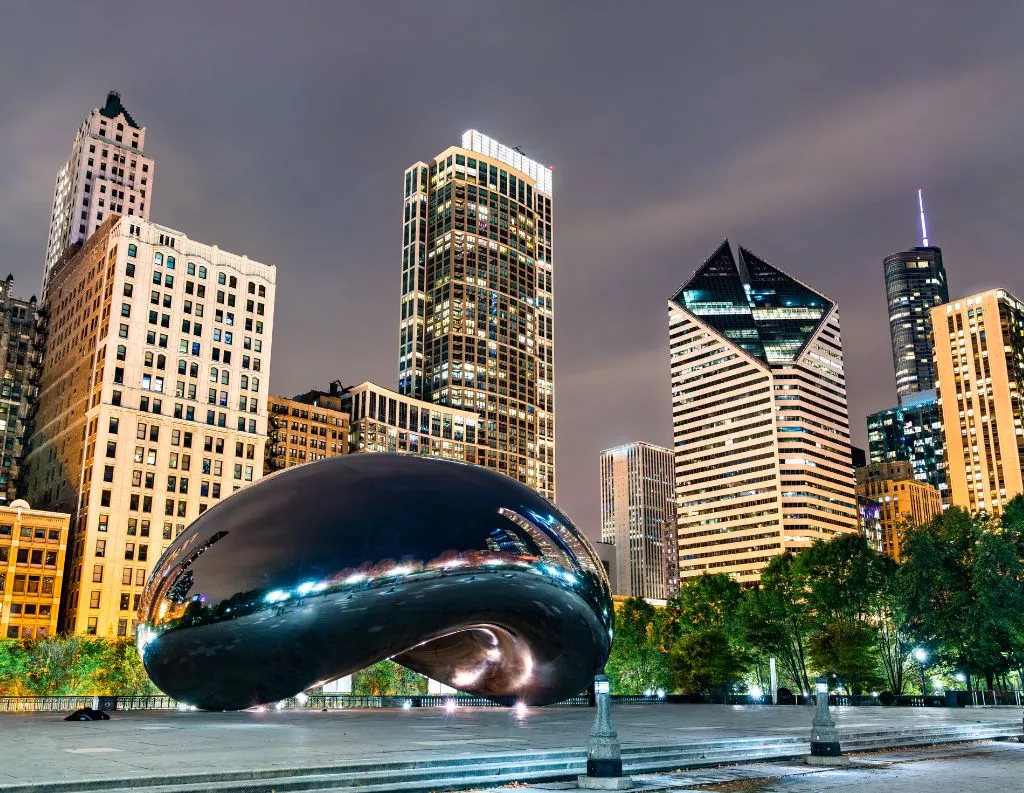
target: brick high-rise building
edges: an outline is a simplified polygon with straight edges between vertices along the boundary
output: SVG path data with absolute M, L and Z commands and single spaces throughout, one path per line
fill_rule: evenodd
M 291 398 L 271 395 L 268 401 L 268 439 L 264 468 L 266 475 L 281 469 L 349 453 L 349 414 L 343 407 L 341 394 L 332 383 L 330 392 L 311 391 Z
M 48 282 L 51 271 L 69 246 L 84 242 L 93 235 L 105 219 L 115 214 L 148 218 L 152 201 L 154 170 L 153 160 L 144 156 L 145 129 L 128 113 L 117 92 L 108 92 L 104 106 L 93 110 L 77 130 L 69 157 L 59 170 L 56 179 L 48 239 L 44 276 L 44 289 Z
M 418 162 L 406 169 L 404 184 L 404 225 L 398 392 L 404 395 L 454 409 L 474 412 L 480 417 L 478 463 L 516 478 L 552 500 L 555 495 L 555 407 L 554 398 L 552 170 L 471 129 L 463 137 L 461 145 L 447 148 L 428 162 Z
M 892 462 L 875 463 L 856 469 L 857 493 L 860 498 L 878 504 L 877 517 L 881 527 L 880 550 L 897 562 L 901 562 L 903 541 L 906 529 L 924 525 L 942 511 L 942 499 L 938 489 L 927 483 L 915 479 L 913 466 L 909 461 L 901 460 Z
M 276 268 L 192 240 L 180 232 L 133 217 L 110 216 L 82 247 L 69 249 L 52 269 L 43 301 L 48 323 L 37 416 L 27 460 L 27 497 L 37 506 L 71 513 L 70 561 L 65 575 L 62 630 L 117 637 L 133 635 L 137 608 L 149 571 L 176 535 L 208 507 L 262 475 L 267 426 L 266 389 L 269 374 L 274 312 Z

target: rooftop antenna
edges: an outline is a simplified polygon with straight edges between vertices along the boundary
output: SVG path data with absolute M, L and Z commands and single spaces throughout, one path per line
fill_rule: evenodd
M 927 247 L 929 246 L 923 202 L 923 189 L 918 189 L 919 208 L 923 247 Z

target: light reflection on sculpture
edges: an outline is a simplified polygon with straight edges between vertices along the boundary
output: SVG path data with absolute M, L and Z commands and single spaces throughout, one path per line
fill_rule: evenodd
M 485 468 L 442 460 L 386 454 L 342 456 L 282 471 L 235 494 L 204 514 L 176 539 L 158 563 L 146 589 L 140 614 L 139 651 L 151 679 L 167 694 L 202 709 L 238 709 L 287 698 L 322 681 L 342 676 L 386 658 L 467 692 L 503 701 L 547 705 L 582 691 L 603 667 L 610 647 L 612 610 L 607 578 L 591 547 L 564 515 L 529 487 Z

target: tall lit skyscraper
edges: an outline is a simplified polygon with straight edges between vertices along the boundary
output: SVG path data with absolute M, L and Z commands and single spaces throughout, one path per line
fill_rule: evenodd
M 933 307 L 948 302 L 949 296 L 941 249 L 929 244 L 925 225 L 922 193 L 918 192 L 922 232 L 922 245 L 911 250 L 894 253 L 886 257 L 883 264 L 887 297 L 892 350 L 896 379 L 897 393 L 901 400 L 912 393 L 929 390 L 935 387 L 936 375 L 931 346 L 931 321 L 929 312 Z
M 669 449 L 640 442 L 602 451 L 600 459 L 601 489 L 601 542 L 614 544 L 618 579 L 617 595 L 659 599 L 668 598 L 670 566 L 666 565 L 665 554 L 675 554 L 675 547 L 665 548 L 665 523 L 675 519 L 674 470 L 673 455 Z
M 404 225 L 398 392 L 425 401 L 476 412 L 480 416 L 478 464 L 506 473 L 553 499 L 555 494 L 555 448 L 552 253 L 552 170 L 472 129 L 464 134 L 461 145 L 447 148 L 429 162 L 417 162 L 404 172 Z
M 211 505 L 262 476 L 267 429 L 267 393 L 274 311 L 276 268 L 194 241 L 177 231 L 132 217 L 110 216 L 79 250 L 71 249 L 54 265 L 43 301 L 48 323 L 37 418 L 27 459 L 27 496 L 35 506 L 71 513 L 70 560 L 64 581 L 63 630 L 112 637 L 131 636 L 148 572 L 176 535 Z
M 119 93 L 110 91 L 103 107 L 92 110 L 77 131 L 69 158 L 59 169 L 56 180 L 47 247 L 43 287 L 48 283 L 51 270 L 69 245 L 83 242 L 93 234 L 107 217 L 115 213 L 148 219 L 152 196 L 154 162 L 143 154 L 146 129 L 138 124 L 123 105 Z
M 929 244 L 923 204 L 923 193 L 918 190 L 918 207 L 921 224 L 922 246 L 887 256 L 883 264 L 886 288 L 893 359 L 899 405 L 867 416 L 870 462 L 875 463 L 905 461 L 912 463 L 915 479 L 939 489 L 944 501 L 948 500 L 941 418 L 936 391 L 937 374 L 932 345 L 931 309 L 948 301 L 948 287 L 940 248 Z
M 974 512 L 999 513 L 1014 496 L 1024 492 L 1024 325 L 1024 303 L 999 288 L 963 298 L 931 310 L 934 333 L 934 346 L 951 503 Z
M 671 378 L 674 432 L 680 580 L 706 573 L 727 573 L 743 581 L 756 581 L 762 569 L 773 557 L 840 533 L 858 531 L 840 327 L 835 303 L 740 247 L 737 262 L 726 240 L 668 301 Z

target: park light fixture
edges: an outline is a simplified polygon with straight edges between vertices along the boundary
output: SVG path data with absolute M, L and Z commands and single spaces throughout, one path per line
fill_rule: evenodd
M 918 662 L 923 664 L 927 661 L 928 655 L 926 651 L 923 648 L 919 647 L 913 650 L 913 656 Z

